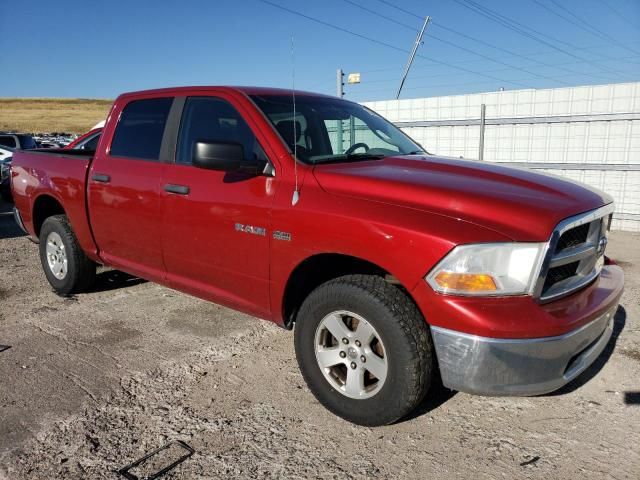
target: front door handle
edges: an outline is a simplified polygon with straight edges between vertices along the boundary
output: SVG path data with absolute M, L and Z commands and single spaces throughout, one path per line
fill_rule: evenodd
M 105 183 L 109 183 L 110 181 L 110 176 L 105 174 L 95 174 L 92 176 L 92 180 L 98 182 Z
M 171 184 L 168 184 L 164 186 L 164 190 L 169 193 L 172 193 L 182 195 L 187 195 L 190 193 L 190 189 L 188 186 Z

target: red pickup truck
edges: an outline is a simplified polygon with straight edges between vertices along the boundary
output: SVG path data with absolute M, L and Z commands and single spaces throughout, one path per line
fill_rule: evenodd
M 295 348 L 301 372 L 316 398 L 335 414 L 362 425 L 384 425 L 409 414 L 425 397 L 438 370 L 445 387 L 484 395 L 534 395 L 556 390 L 583 372 L 607 345 L 624 282 L 622 270 L 604 255 L 613 205 L 610 196 L 568 180 L 520 169 L 431 155 L 389 122 L 361 105 L 328 96 L 285 90 L 242 87 L 189 87 L 123 94 L 113 105 L 95 150 L 17 151 L 12 166 L 12 183 L 16 220 L 38 245 L 44 272 L 53 289 L 63 295 L 89 290 L 100 263 L 295 329 Z

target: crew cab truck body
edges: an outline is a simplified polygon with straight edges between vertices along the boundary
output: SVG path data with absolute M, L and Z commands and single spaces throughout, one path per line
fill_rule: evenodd
M 432 156 L 387 121 L 358 104 L 316 94 L 296 92 L 282 90 L 241 87 L 191 87 L 138 92 L 119 96 L 111 109 L 96 150 L 16 152 L 12 170 L 16 220 L 39 245 L 44 272 L 56 291 L 66 293 L 89 290 L 97 264 L 103 264 L 295 329 L 295 345 L 299 366 L 314 395 L 331 411 L 357 424 L 376 425 L 390 423 L 409 413 L 427 394 L 435 369 L 439 369 L 444 384 L 452 389 L 488 395 L 533 395 L 553 391 L 579 375 L 601 353 L 611 336 L 614 315 L 623 289 L 623 272 L 603 255 L 613 206 L 610 196 L 567 180 L 525 170 Z

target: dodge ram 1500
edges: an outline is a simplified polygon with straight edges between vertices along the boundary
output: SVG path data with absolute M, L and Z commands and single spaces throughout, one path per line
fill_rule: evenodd
M 613 208 L 610 196 L 568 180 L 526 170 L 432 155 L 388 121 L 359 104 L 317 94 L 250 87 L 188 87 L 123 94 L 114 103 L 95 150 L 16 151 L 11 181 L 17 222 L 37 242 L 45 275 L 56 292 L 67 294 L 89 290 L 99 263 L 292 328 L 299 367 L 313 395 L 333 413 L 361 425 L 385 425 L 407 415 L 424 399 L 438 370 L 445 387 L 485 395 L 534 395 L 556 390 L 583 372 L 603 350 L 612 333 L 613 319 L 624 284 L 622 270 L 604 255 Z

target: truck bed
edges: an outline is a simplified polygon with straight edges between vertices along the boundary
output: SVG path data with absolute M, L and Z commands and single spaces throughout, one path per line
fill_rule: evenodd
M 12 189 L 15 203 L 22 216 L 25 227 L 33 240 L 37 240 L 42 219 L 33 218 L 34 205 L 39 202 L 48 202 L 52 209 L 56 209 L 56 204 L 63 205 L 82 248 L 92 257 L 97 250 L 93 240 L 87 216 L 86 199 L 87 172 L 93 153 L 80 150 L 38 149 L 25 151 L 16 151 L 12 163 Z

